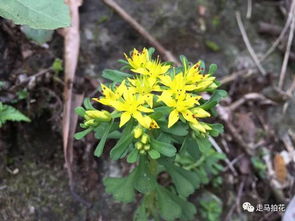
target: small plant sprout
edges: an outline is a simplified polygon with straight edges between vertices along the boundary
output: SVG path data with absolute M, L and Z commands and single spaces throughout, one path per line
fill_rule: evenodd
M 85 119 L 80 125 L 84 130 L 75 134 L 76 139 L 81 139 L 90 132 L 94 132 L 96 137 L 100 140 L 93 155 L 100 157 L 103 152 L 107 139 L 117 140 L 109 153 L 112 160 L 126 159 L 128 163 L 135 165 L 127 177 L 117 178 L 112 177 L 104 179 L 105 188 L 107 193 L 112 194 L 115 200 L 127 203 L 136 200 L 135 196 L 136 192 L 141 193 L 140 203 L 134 215 L 134 220 L 144 221 L 150 218 L 169 220 L 193 220 L 196 213 L 195 205 L 188 201 L 187 197 L 202 185 L 210 182 L 223 168 L 217 162 L 224 157 L 213 150 L 208 139 L 209 136 L 217 136 L 224 131 L 221 124 L 208 123 L 208 118 L 215 114 L 215 107 L 222 98 L 226 96 L 226 91 L 216 90 L 220 84 L 214 76 L 217 66 L 213 64 L 205 72 L 205 63 L 201 61 L 191 64 L 184 56 L 180 56 L 181 66 L 176 68 L 172 63 L 160 61 L 159 57 L 153 58 L 154 48 L 148 49 L 144 48 L 141 52 L 134 48 L 130 55 L 125 54 L 125 60 L 118 60 L 124 66 L 119 70 L 112 70 L 108 69 L 103 72 L 103 77 L 112 81 L 108 84 L 101 84 L 101 95 L 91 100 L 85 98 L 84 107 L 76 107 L 76 113 Z M 211 98 L 206 100 L 203 96 L 204 92 L 211 94 Z M 93 102 L 102 107 L 100 111 L 94 108 Z M 161 176 L 164 172 L 165 176 Z

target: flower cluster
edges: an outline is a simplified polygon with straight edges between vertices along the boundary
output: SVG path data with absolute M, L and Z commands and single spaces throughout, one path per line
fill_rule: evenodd
M 202 118 L 210 117 L 210 113 L 200 107 L 201 93 L 210 89 L 212 90 L 216 88 L 215 78 L 209 74 L 203 74 L 203 72 L 200 61 L 193 65 L 184 64 L 181 70 L 170 65 L 172 64 L 160 62 L 159 58 L 153 59 L 148 50 L 145 48 L 141 51 L 134 49 L 130 56 L 125 55 L 127 61 L 131 72 L 133 72 L 133 76 L 124 80 L 118 85 L 112 88 L 101 83 L 102 95 L 100 98 L 93 98 L 93 100 L 113 108 L 120 113 L 120 122 L 119 127 L 123 126 L 132 118 L 136 119 L 143 128 L 150 129 L 155 129 L 159 128 L 158 122 L 152 117 L 155 107 L 165 106 L 170 108 L 168 119 L 168 128 L 172 127 L 180 120 L 189 124 L 192 129 L 204 133 L 212 129 L 209 125 L 199 120 Z
M 208 183 L 211 176 L 215 175 L 223 168 L 216 163 L 222 157 L 211 146 L 208 136 L 216 137 L 223 132 L 223 126 L 215 123 L 207 123 L 201 120 L 210 117 L 215 111 L 215 107 L 226 94 L 225 91 L 215 89 L 220 85 L 213 75 L 217 68 L 216 64 L 211 64 L 206 74 L 204 62 L 200 61 L 194 64 L 189 63 L 184 56 L 180 56 L 182 65 L 175 67 L 172 63 L 160 61 L 158 56 L 155 60 L 152 56 L 154 49 L 145 49 L 141 51 L 134 49 L 130 55 L 125 55 L 126 60 L 119 60 L 125 65 L 119 70 L 105 69 L 101 75 L 112 82 L 107 85 L 101 83 L 101 96 L 93 100 L 113 110 L 110 114 L 106 109 L 96 110 L 89 98 L 84 99 L 83 107 L 75 108 L 76 113 L 85 120 L 80 125 L 84 130 L 75 134 L 75 139 L 81 139 L 91 132 L 99 141 L 94 152 L 95 156 L 100 157 L 103 153 L 109 139 L 116 140 L 116 144 L 110 148 L 109 155 L 112 160 L 117 160 L 125 158 L 127 162 L 135 164 L 128 175 L 123 177 L 110 177 L 103 180 L 106 192 L 112 194 L 116 200 L 127 203 L 136 200 L 136 191 L 144 194 L 134 215 L 134 220 L 141 221 L 148 221 L 150 216 L 155 219 L 172 220 L 193 220 L 196 212 L 195 206 L 185 199 L 203 184 Z M 161 184 L 158 177 L 163 173 L 169 174 L 168 179 Z M 210 96 L 209 100 L 204 97 L 205 92 Z

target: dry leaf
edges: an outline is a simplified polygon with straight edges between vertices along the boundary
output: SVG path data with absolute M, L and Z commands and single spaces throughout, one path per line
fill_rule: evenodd
M 277 179 L 281 184 L 285 182 L 286 180 L 287 175 L 287 171 L 286 164 L 283 157 L 279 154 L 276 154 L 274 158 L 274 168 Z

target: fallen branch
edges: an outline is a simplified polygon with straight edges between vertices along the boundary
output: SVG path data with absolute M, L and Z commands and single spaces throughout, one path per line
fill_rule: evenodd
M 159 52 L 161 54 L 168 60 L 173 62 L 178 65 L 180 64 L 179 62 L 173 54 L 168 50 L 157 40 L 145 30 L 143 26 L 141 25 L 134 19 L 121 7 L 113 0 L 102 0 L 104 3 L 110 7 L 115 11 L 129 24 L 146 39 L 148 40 L 150 44 L 154 46 Z
M 266 71 L 265 70 L 260 63 L 259 59 L 258 59 L 256 54 L 254 50 L 251 45 L 250 41 L 249 40 L 243 24 L 241 18 L 241 16 L 239 12 L 236 12 L 236 18 L 238 25 L 239 28 L 242 35 L 243 39 L 250 54 L 253 60 L 261 74 L 264 76 L 266 75 Z
M 260 62 L 261 62 L 267 58 L 275 49 L 283 39 L 291 23 L 292 17 L 291 13 L 294 9 L 295 5 L 295 1 L 292 1 L 292 4 L 290 8 L 290 12 L 289 12 L 287 20 L 284 27 L 279 36 L 272 45 L 269 49 L 263 56 L 260 60 Z
M 278 86 L 281 90 L 282 89 L 285 78 L 287 67 L 289 59 L 291 47 L 294 35 L 295 22 L 294 7 L 293 7 L 290 13 L 292 14 L 292 20 L 289 35 L 286 50 L 283 62 L 281 69 L 279 81 Z M 293 5 L 295 1 L 293 0 Z

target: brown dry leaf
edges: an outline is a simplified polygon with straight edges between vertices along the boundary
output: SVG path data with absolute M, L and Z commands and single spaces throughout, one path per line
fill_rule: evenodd
M 79 13 L 78 9 L 82 3 L 82 0 L 67 0 L 66 3 L 70 7 L 71 21 L 71 26 L 64 29 L 63 33 L 64 37 L 64 56 L 65 66 L 64 70 L 65 74 L 64 101 L 63 122 L 63 140 L 65 163 L 71 180 L 71 165 L 73 157 L 71 153 L 72 153 L 72 142 L 68 143 L 72 138 L 70 128 L 74 127 L 77 119 L 71 117 L 73 113 L 72 101 L 73 99 L 72 93 L 73 91 L 73 84 L 78 60 L 80 43 L 79 28 Z
M 286 181 L 287 173 L 287 169 L 286 164 L 283 157 L 279 154 L 275 154 L 274 161 L 274 168 L 276 176 L 278 181 L 282 184 Z
M 239 129 L 242 133 L 245 136 L 243 136 L 246 142 L 253 143 L 255 142 L 256 126 L 254 122 L 251 117 L 251 113 L 240 113 L 236 114 L 236 119 L 237 117 L 236 123 Z

